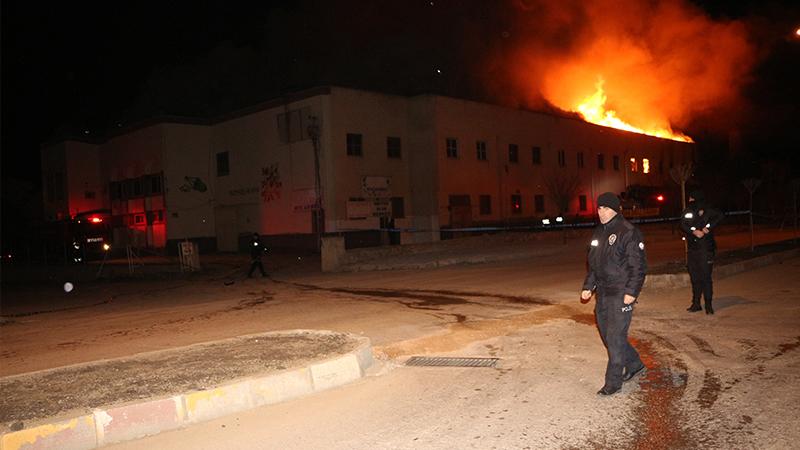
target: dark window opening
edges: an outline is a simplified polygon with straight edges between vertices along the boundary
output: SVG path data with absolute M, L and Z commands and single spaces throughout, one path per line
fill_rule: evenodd
M 613 158 L 613 168 L 615 171 L 619 171 L 620 169 L 620 159 L 618 155 L 614 155 Z
M 537 146 L 536 147 L 532 147 L 532 163 L 535 165 L 541 165 L 542 161 L 541 156 L 541 148 Z
M 457 140 L 454 138 L 446 138 L 446 154 L 448 158 L 458 158 L 458 149 Z
M 509 162 L 512 163 L 518 163 L 519 156 L 519 152 L 518 145 L 516 144 L 509 144 Z
M 580 168 L 584 168 L 584 153 L 582 152 L 577 152 L 577 166 Z
M 603 170 L 605 169 L 605 162 L 604 155 L 602 154 L 598 154 L 597 157 L 597 163 L 598 169 Z
M 346 140 L 346 151 L 348 156 L 363 156 L 362 141 L 362 134 L 347 133 Z
M 479 210 L 481 215 L 491 215 L 491 195 L 480 195 L 479 200 Z
M 580 195 L 579 198 L 579 210 L 582 211 L 587 211 L 588 206 L 587 205 L 587 196 L 585 195 Z
M 486 143 L 485 141 L 477 141 L 476 144 L 476 156 L 478 160 L 487 160 L 487 156 Z
M 397 158 L 397 159 L 401 158 L 401 139 L 398 137 L 387 137 L 387 157 L 390 158 Z
M 558 153 L 558 163 L 559 167 L 565 167 L 566 165 L 566 157 L 565 150 L 559 150 Z
M 221 152 L 216 154 L 216 158 L 217 176 L 225 176 L 229 175 L 230 171 L 229 164 L 229 152 Z
M 405 218 L 404 205 L 404 197 L 391 197 L 392 218 Z

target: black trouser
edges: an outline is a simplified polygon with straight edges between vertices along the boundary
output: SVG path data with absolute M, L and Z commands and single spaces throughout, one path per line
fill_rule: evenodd
M 598 287 L 595 311 L 597 323 L 601 337 L 608 353 L 608 362 L 605 377 L 605 387 L 616 389 L 622 386 L 623 369 L 629 372 L 638 370 L 643 364 L 638 353 L 628 340 L 628 331 L 632 317 L 633 305 L 625 305 L 623 300 L 624 296 L 620 289 L 608 290 Z
M 254 271 L 257 267 L 259 269 L 262 276 L 262 277 L 266 277 L 267 276 L 264 269 L 263 265 L 260 259 L 254 259 L 251 263 L 250 269 L 248 273 L 248 277 L 252 277 Z
M 701 295 L 704 297 L 706 306 L 710 306 L 713 298 L 713 285 L 712 276 L 714 252 L 704 249 L 692 249 L 688 251 L 687 264 L 687 268 L 690 276 L 692 287 L 692 305 L 699 306 Z

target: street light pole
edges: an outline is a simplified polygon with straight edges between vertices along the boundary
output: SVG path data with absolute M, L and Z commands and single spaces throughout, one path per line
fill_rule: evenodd
M 309 122 L 307 129 L 308 134 L 312 141 L 314 156 L 315 184 L 315 199 L 314 208 L 316 233 L 317 249 L 321 251 L 321 241 L 323 222 L 322 218 L 323 212 L 321 193 L 320 162 L 319 154 L 320 152 L 320 129 L 317 116 L 308 116 Z

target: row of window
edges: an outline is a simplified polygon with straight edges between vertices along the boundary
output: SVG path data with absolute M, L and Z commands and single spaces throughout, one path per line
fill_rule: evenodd
M 363 156 L 363 138 L 361 134 L 351 133 L 346 134 L 346 154 L 349 156 Z M 402 151 L 401 138 L 390 136 L 386 138 L 386 152 L 387 158 L 398 159 L 402 159 Z
M 346 152 L 348 156 L 363 156 L 363 138 L 361 134 L 349 133 L 346 136 Z M 401 158 L 401 139 L 397 137 L 387 137 L 386 142 L 387 158 Z M 445 145 L 446 156 L 456 160 L 459 156 L 458 139 L 447 137 Z M 488 159 L 487 145 L 486 141 L 477 140 L 476 145 L 476 159 L 484 161 Z M 508 144 L 508 162 L 513 163 L 520 163 L 520 152 L 518 144 Z M 531 162 L 535 165 L 542 165 L 542 148 L 534 145 L 531 149 Z M 559 167 L 567 167 L 566 150 L 559 150 L 557 154 Z M 585 168 L 585 157 L 584 152 L 576 152 L 576 163 L 578 168 Z M 604 154 L 597 154 L 597 168 L 605 171 L 606 166 Z M 650 161 L 646 158 L 641 160 L 641 173 L 650 173 Z M 621 166 L 619 155 L 612 155 L 612 166 L 614 171 L 619 171 Z M 639 165 L 635 157 L 630 159 L 630 172 L 639 172 Z M 663 161 L 659 161 L 659 173 L 663 173 Z
M 163 178 L 161 173 L 145 175 L 140 177 L 110 182 L 109 189 L 111 200 L 125 200 L 144 197 L 161 194 L 163 193 Z
M 492 215 L 492 199 L 491 195 L 479 195 L 479 211 L 480 215 Z M 521 215 L 523 212 L 523 199 L 521 194 L 513 194 L 510 196 L 511 206 L 511 213 L 515 215 Z M 537 193 L 533 198 L 534 212 L 539 214 L 545 212 L 545 196 Z M 579 212 L 585 212 L 588 210 L 588 200 L 586 195 L 578 195 L 579 207 Z M 453 206 L 453 202 L 451 199 L 451 206 Z

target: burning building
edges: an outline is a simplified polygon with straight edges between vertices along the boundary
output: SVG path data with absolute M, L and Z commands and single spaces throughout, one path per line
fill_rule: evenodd
M 398 233 L 400 244 L 438 240 L 442 229 L 470 226 L 523 223 L 561 214 L 590 217 L 594 212 L 596 195 L 605 191 L 623 192 L 632 185 L 657 187 L 667 185 L 669 168 L 692 160 L 693 145 L 679 136 L 669 139 L 600 126 L 572 117 L 434 95 L 398 96 L 339 87 L 321 87 L 282 97 L 211 121 L 171 118 L 154 120 L 124 129 L 102 142 L 66 140 L 42 147 L 45 214 L 52 220 L 85 217 L 95 211 L 102 212 L 115 244 L 173 249 L 175 242 L 192 239 L 208 250 L 237 251 L 254 231 L 284 245 L 315 246 L 317 232 L 369 235 L 391 226 L 405 231 Z

